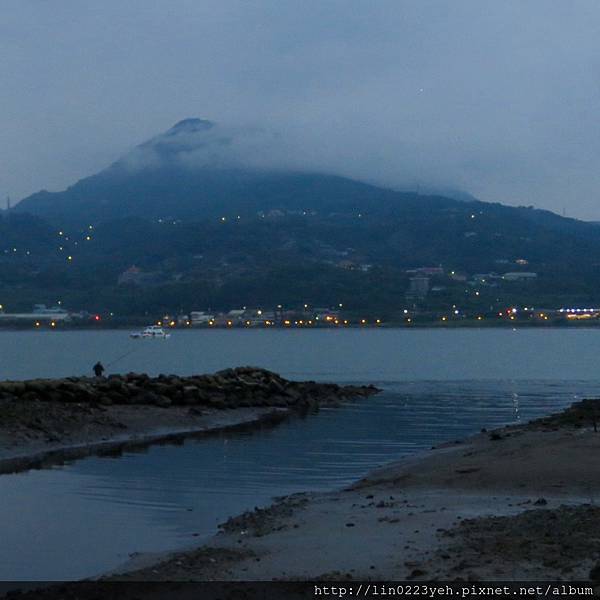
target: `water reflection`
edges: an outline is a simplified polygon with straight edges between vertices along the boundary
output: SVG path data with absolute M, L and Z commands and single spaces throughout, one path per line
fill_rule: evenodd
M 118 459 L 106 457 L 89 458 L 58 468 L 0 477 L 0 525 L 2 533 L 0 548 L 0 579 L 67 579 L 87 576 L 118 565 L 135 551 L 163 551 L 194 543 L 214 532 L 217 524 L 229 516 L 268 502 L 272 497 L 303 490 L 323 490 L 348 484 L 373 467 L 450 439 L 457 439 L 486 427 L 545 414 L 569 404 L 576 396 L 594 395 L 599 382 L 527 381 L 422 381 L 387 383 L 383 394 L 369 399 L 353 402 L 255 433 L 243 431 L 175 445 L 155 446 L 126 453 Z

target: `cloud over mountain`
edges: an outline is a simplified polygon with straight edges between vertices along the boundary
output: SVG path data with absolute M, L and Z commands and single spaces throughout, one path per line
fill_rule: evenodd
M 229 147 L 184 151 L 179 156 L 193 161 L 249 161 L 275 168 L 277 164 L 344 175 L 402 189 L 430 186 L 466 189 L 481 198 L 516 204 L 531 204 L 576 216 L 600 219 L 596 196 L 600 181 L 600 143 L 595 119 L 599 109 L 597 36 L 600 5 L 594 0 L 562 4 L 545 0 L 490 2 L 467 0 L 443 3 L 436 0 L 360 2 L 309 0 L 299 3 L 264 0 L 258 2 L 173 0 L 167 3 L 107 0 L 96 11 L 74 2 L 35 3 L 7 0 L 0 40 L 3 93 L 0 190 L 19 198 L 40 188 L 56 190 L 113 162 L 124 150 L 187 115 L 204 114 L 222 125 L 206 134 L 218 140 L 234 140 Z M 263 134 L 276 152 L 263 153 Z M 157 156 L 139 154 L 142 163 Z

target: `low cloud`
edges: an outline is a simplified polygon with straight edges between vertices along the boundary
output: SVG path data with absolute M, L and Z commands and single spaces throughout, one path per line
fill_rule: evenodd
M 466 190 L 486 200 L 539 206 L 585 218 L 600 219 L 600 208 L 596 196 L 600 181 L 600 138 L 596 116 L 600 108 L 600 59 L 596 50 L 600 5 L 594 0 L 567 3 L 544 0 L 519 1 L 442 0 L 381 0 L 367 3 L 357 0 L 261 1 L 257 2 L 172 0 L 168 3 L 107 0 L 97 11 L 72 0 L 41 3 L 30 0 L 8 0 L 0 40 L 3 94 L 0 189 L 19 197 L 41 188 L 60 189 L 110 163 L 131 148 L 184 118 L 201 116 L 219 124 L 208 136 L 211 144 L 189 148 L 179 156 L 191 164 L 226 161 L 329 171 L 401 189 L 453 188 Z M 164 159 L 147 148 L 127 155 L 132 164 Z

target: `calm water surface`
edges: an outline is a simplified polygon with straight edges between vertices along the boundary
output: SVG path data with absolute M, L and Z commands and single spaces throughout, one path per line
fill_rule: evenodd
M 127 331 L 71 332 L 34 331 L 28 332 L 0 332 L 0 378 L 53 377 L 91 373 L 91 366 L 98 360 L 114 365 L 107 372 L 132 370 L 157 374 L 161 372 L 184 374 L 213 371 L 234 365 L 249 364 L 269 368 L 286 376 L 301 378 L 312 377 L 323 380 L 366 381 L 518 379 L 581 379 L 600 378 L 600 329 L 482 329 L 426 330 L 360 329 L 332 330 L 232 330 L 176 331 L 169 340 L 131 340 Z
M 158 446 L 118 458 L 91 458 L 48 470 L 0 476 L 0 579 L 65 579 L 89 576 L 123 563 L 133 551 L 161 552 L 196 543 L 214 532 L 217 523 L 238 512 L 269 502 L 273 496 L 306 490 L 324 490 L 348 484 L 374 467 L 446 440 L 459 438 L 485 427 L 532 418 L 565 406 L 580 397 L 595 395 L 600 387 L 600 332 L 593 330 L 457 330 L 233 331 L 175 332 L 171 340 L 131 341 L 125 332 L 0 332 L 0 378 L 46 377 L 86 373 L 96 360 L 114 364 L 108 371 L 139 371 L 189 374 L 243 364 L 261 365 L 289 377 L 379 384 L 385 391 L 374 398 L 353 402 L 258 432 L 230 434 L 176 446 Z

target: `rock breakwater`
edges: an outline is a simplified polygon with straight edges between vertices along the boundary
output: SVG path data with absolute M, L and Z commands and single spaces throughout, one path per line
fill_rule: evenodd
M 111 375 L 107 378 L 71 377 L 60 379 L 38 379 L 23 381 L 0 381 L 0 401 L 4 403 L 12 401 L 97 404 L 106 406 L 115 405 L 151 405 L 165 408 L 171 406 L 203 406 L 220 409 L 263 406 L 308 408 L 357 396 L 367 396 L 379 391 L 373 386 L 343 386 L 327 383 L 290 381 L 270 371 L 254 367 L 238 367 L 211 374 L 186 376 L 166 375 L 151 377 L 146 374 Z

